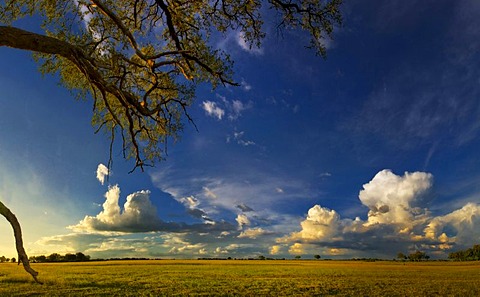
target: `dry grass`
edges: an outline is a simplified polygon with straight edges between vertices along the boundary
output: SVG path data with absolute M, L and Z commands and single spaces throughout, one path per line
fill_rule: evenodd
M 79 263 L 33 264 L 34 268 L 40 272 L 40 279 L 46 283 L 41 286 L 34 283 L 19 265 L 9 264 L 0 264 L 0 296 L 172 296 L 176 295 L 267 296 L 430 296 L 480 296 L 480 262 L 457 263 L 443 262 L 408 263 L 396 262 L 323 261 L 239 261 L 169 260 L 151 261 L 118 261 Z

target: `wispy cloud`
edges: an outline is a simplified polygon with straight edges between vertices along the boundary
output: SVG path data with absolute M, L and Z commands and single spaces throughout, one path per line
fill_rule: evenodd
M 217 103 L 210 101 L 205 101 L 202 103 L 202 107 L 209 116 L 216 118 L 220 121 L 223 117 L 225 113 L 225 112 L 222 108 L 218 107 Z
M 234 133 L 233 131 L 233 140 L 232 137 L 229 135 L 227 135 L 226 141 L 227 143 L 231 143 L 233 141 L 238 144 L 242 146 L 252 146 L 257 144 L 254 141 L 245 139 L 244 134 L 245 136 L 245 132 L 244 131 L 240 131 L 240 132 L 235 131 Z
M 237 32 L 235 35 L 235 40 L 238 46 L 243 50 L 251 54 L 256 55 L 262 55 L 265 53 L 264 52 L 263 48 L 259 47 L 257 47 L 254 45 L 249 45 L 245 39 L 245 38 L 242 32 Z
M 241 116 L 244 111 L 250 109 L 253 105 L 251 102 L 245 103 L 240 100 L 235 99 L 233 100 L 229 100 L 225 97 L 217 94 L 217 98 L 219 98 L 221 102 L 207 101 L 202 102 L 202 108 L 206 113 L 206 114 L 219 120 L 223 119 L 226 114 L 228 119 L 232 121 L 236 120 Z

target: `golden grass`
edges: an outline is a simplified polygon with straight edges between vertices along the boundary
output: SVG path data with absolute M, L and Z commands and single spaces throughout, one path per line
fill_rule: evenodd
M 421 263 L 341 261 L 243 261 L 239 260 L 225 261 L 190 260 L 151 260 L 149 261 L 118 261 L 74 263 L 33 264 L 34 269 L 40 272 L 39 278 L 46 284 L 38 285 L 33 282 L 20 266 L 13 264 L 0 264 L 0 296 L 182 296 L 186 295 L 201 296 L 387 296 L 480 296 L 480 262 L 425 262 Z

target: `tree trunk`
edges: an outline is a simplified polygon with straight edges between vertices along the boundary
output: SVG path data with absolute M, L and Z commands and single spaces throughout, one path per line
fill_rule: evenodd
M 31 268 L 29 262 L 28 257 L 23 246 L 23 242 L 21 228 L 19 223 L 15 215 L 0 201 L 0 212 L 7 220 L 12 226 L 14 232 L 15 242 L 16 247 L 18 255 L 18 262 L 20 265 L 20 261 L 23 264 L 24 268 L 28 273 L 32 275 L 32 276 L 36 282 L 42 284 L 37 278 L 38 272 L 37 272 Z

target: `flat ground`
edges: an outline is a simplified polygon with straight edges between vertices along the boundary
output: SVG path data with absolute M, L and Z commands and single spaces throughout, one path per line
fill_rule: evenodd
M 209 296 L 213 295 L 226 296 L 480 296 L 480 262 L 426 262 L 416 263 L 404 262 L 321 261 L 285 260 L 248 261 L 236 260 L 214 261 L 200 260 L 151 260 L 147 261 L 116 261 L 77 263 L 32 264 L 33 268 L 40 272 L 39 278 L 45 285 L 38 285 L 24 272 L 22 267 L 8 263 L 0 264 L 0 296 L 147 296 L 198 295 Z

